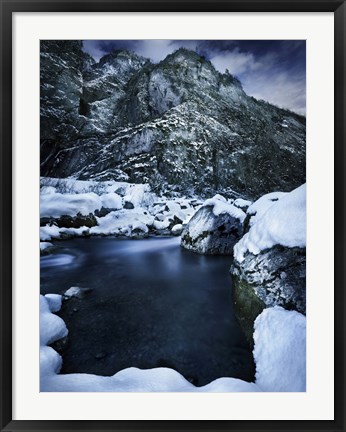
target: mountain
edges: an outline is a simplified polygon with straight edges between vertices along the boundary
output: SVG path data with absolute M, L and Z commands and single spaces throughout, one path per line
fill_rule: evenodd
M 246 95 L 239 80 L 228 73 L 220 74 L 209 61 L 191 50 L 180 49 L 156 64 L 130 51 L 118 50 L 106 55 L 97 63 L 82 50 L 82 41 L 41 41 L 41 175 L 53 177 L 74 177 L 78 179 L 123 180 L 139 183 L 148 183 L 157 191 L 169 189 L 184 193 L 209 194 L 213 192 L 222 192 L 231 196 L 242 195 L 252 199 L 273 190 L 289 191 L 305 182 L 305 118 L 299 115 Z

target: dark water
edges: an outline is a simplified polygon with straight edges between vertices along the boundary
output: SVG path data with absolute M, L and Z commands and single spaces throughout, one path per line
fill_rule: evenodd
M 254 379 L 253 358 L 233 313 L 231 298 L 231 280 L 229 275 L 230 257 L 198 255 L 180 248 L 178 238 L 154 238 L 143 240 L 123 240 L 107 238 L 76 239 L 56 243 L 58 249 L 54 254 L 41 258 L 41 293 L 62 293 L 72 286 L 88 287 L 94 290 L 83 299 L 73 298 L 64 302 L 60 314 L 69 329 L 69 340 L 63 352 L 63 373 L 91 373 L 101 375 L 111 375 L 125 368 L 133 366 L 143 369 L 165 366 L 175 369 L 196 385 L 204 385 L 220 377 L 234 377 L 249 381 Z

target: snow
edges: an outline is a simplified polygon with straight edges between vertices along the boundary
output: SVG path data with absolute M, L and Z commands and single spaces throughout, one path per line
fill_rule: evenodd
M 41 295 L 40 298 L 40 345 L 47 345 L 66 336 L 69 333 L 64 322 L 61 318 L 53 314 L 50 308 L 49 301 L 45 297 Z
M 61 234 L 65 234 L 69 236 L 75 237 L 82 236 L 83 236 L 90 233 L 89 228 L 85 226 L 78 228 L 60 228 L 55 225 L 49 226 L 51 225 L 47 225 L 43 227 L 40 227 L 40 237 L 41 241 L 44 241 L 61 238 Z
M 40 227 L 40 240 L 44 242 L 52 239 L 53 238 L 59 238 L 60 236 L 60 231 L 58 227 L 54 225 L 51 226 L 47 225 L 43 227 Z
M 135 207 L 147 207 L 150 205 L 152 205 L 155 200 L 155 195 L 150 192 L 150 186 L 147 184 L 134 184 L 127 187 L 127 192 L 124 198 L 124 200 L 132 203 Z
M 53 244 L 49 242 L 40 242 L 40 251 L 43 251 L 51 247 L 53 247 Z
M 254 340 L 255 344 L 254 351 L 254 357 L 256 364 L 256 383 L 263 391 L 288 392 L 302 392 L 306 390 L 306 320 L 305 316 L 295 311 L 288 311 L 276 305 L 275 307 L 266 309 L 259 315 L 255 321 L 255 325 Z
M 69 374 L 63 375 L 47 374 L 43 378 L 41 374 L 41 391 L 86 392 L 190 392 L 235 392 L 239 391 L 256 392 L 260 391 L 256 384 L 242 381 L 238 379 L 230 378 L 221 378 L 203 387 L 196 387 L 190 383 L 180 374 L 172 369 L 164 368 L 158 368 L 142 370 L 132 367 L 123 370 L 112 376 L 108 377 L 99 376 L 88 374 Z
M 68 298 L 77 297 L 79 296 L 80 292 L 81 291 L 79 287 L 71 287 L 64 293 L 64 297 Z
M 116 209 L 118 210 L 122 208 L 123 207 L 122 202 L 122 198 L 117 194 L 113 192 L 101 195 L 101 203 L 104 208 L 112 209 Z
M 56 193 L 56 188 L 52 186 L 43 186 L 42 188 L 41 186 L 40 193 L 41 195 L 52 194 Z
M 161 230 L 168 229 L 169 225 L 170 225 L 170 221 L 167 219 L 166 219 L 163 221 L 155 220 L 153 223 L 153 227 L 157 230 Z
M 62 301 L 62 296 L 57 294 L 47 294 L 44 296 L 48 304 L 50 312 L 57 312 L 61 309 Z
M 181 224 L 177 224 L 172 227 L 171 231 L 173 235 L 180 235 L 183 229 L 183 225 Z
M 246 200 L 241 198 L 237 198 L 233 203 L 234 206 L 242 209 L 246 207 L 248 207 L 252 205 L 252 201 Z
M 237 261 L 241 263 L 245 255 L 248 251 L 255 255 L 259 254 L 261 251 L 272 247 L 276 245 L 280 245 L 288 247 L 306 247 L 306 183 L 291 192 L 286 194 L 270 205 L 266 212 L 257 221 L 234 247 L 234 256 Z
M 260 219 L 263 215 L 270 207 L 287 194 L 288 193 L 282 192 L 273 192 L 262 196 L 259 199 L 249 206 L 246 213 L 251 216 L 250 223 L 251 227 L 256 221 L 256 220 Z
M 135 184 L 126 182 L 108 181 L 102 181 L 90 180 L 86 181 L 82 180 L 77 180 L 73 178 L 57 178 L 41 177 L 40 182 L 41 187 L 40 191 L 41 197 L 41 202 L 43 196 L 55 193 L 59 195 L 68 195 L 72 196 L 79 195 L 98 195 L 102 201 L 102 199 L 107 199 L 108 194 L 116 193 L 118 195 L 117 191 L 122 190 L 126 201 L 130 201 L 136 206 L 150 205 L 154 200 L 155 195 L 152 193 L 148 184 Z M 44 201 L 49 198 L 43 198 Z M 106 207 L 109 208 L 117 208 L 115 207 Z M 51 197 L 53 201 L 55 199 Z M 105 195 L 106 197 L 102 198 Z
M 237 219 L 241 222 L 243 222 L 246 216 L 242 210 L 227 202 L 225 198 L 219 195 L 215 195 L 213 198 L 205 200 L 202 207 L 213 206 L 213 212 L 216 217 L 222 214 L 228 214 L 232 217 Z
M 96 218 L 98 225 L 90 229 L 90 235 L 131 235 L 133 229 L 139 229 L 146 233 L 148 230 L 148 226 L 152 225 L 154 221 L 154 217 L 148 214 L 144 209 L 138 208 L 131 210 L 127 210 L 125 209 L 111 212 L 102 218 Z
M 172 201 L 168 201 L 165 206 L 169 209 L 168 210 L 166 213 L 168 217 L 168 215 L 175 216 L 181 220 L 183 221 L 185 219 L 186 215 L 182 210 L 180 204 L 177 202 Z
M 159 197 L 152 193 L 149 184 L 134 184 L 125 182 L 105 181 L 83 181 L 70 178 L 62 179 L 41 177 L 41 217 L 58 218 L 63 215 L 75 216 L 79 213 L 88 215 L 104 207 L 113 211 L 103 217 L 96 217 L 98 225 L 90 229 L 84 226 L 79 228 L 58 228 L 57 226 L 48 224 L 40 229 L 40 238 L 42 242 L 47 242 L 53 239 L 61 239 L 89 235 L 116 235 L 133 237 L 134 235 L 138 236 L 138 230 L 146 235 L 152 227 L 159 231 L 168 229 L 172 222 L 187 224 L 197 209 L 191 204 L 197 199 L 188 199 L 184 197 L 178 197 L 168 200 L 164 197 Z M 123 208 L 125 202 L 133 203 L 133 209 Z M 219 196 L 220 200 L 225 198 Z
M 99 196 L 92 192 L 91 193 L 77 194 L 62 194 L 58 193 L 41 195 L 40 204 L 40 217 L 49 217 L 58 218 L 63 215 L 76 216 L 79 212 L 83 215 L 88 215 L 96 210 L 99 210 L 102 206 L 102 202 Z

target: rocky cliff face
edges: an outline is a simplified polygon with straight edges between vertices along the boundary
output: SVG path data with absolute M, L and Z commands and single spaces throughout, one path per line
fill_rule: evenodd
M 271 190 L 290 190 L 305 181 L 305 119 L 295 114 L 247 96 L 238 80 L 231 75 L 218 73 L 210 62 L 191 51 L 180 49 L 157 64 L 128 51 L 116 51 L 105 56 L 97 63 L 82 51 L 82 43 L 78 41 L 43 41 L 41 45 L 41 175 L 55 177 L 73 176 L 78 179 L 115 180 L 128 180 L 134 182 L 148 182 L 158 190 L 163 187 L 186 193 L 190 191 L 205 195 L 216 191 L 235 196 L 237 192 L 253 199 Z
M 305 248 L 287 248 L 280 246 L 276 246 L 266 250 L 257 255 L 247 254 L 243 262 L 241 264 L 235 260 L 231 267 L 230 272 L 232 276 L 233 286 L 233 293 L 235 312 L 244 332 L 252 344 L 253 324 L 257 316 L 267 307 L 280 306 L 289 310 L 295 310 L 303 314 L 306 312 L 306 252 Z

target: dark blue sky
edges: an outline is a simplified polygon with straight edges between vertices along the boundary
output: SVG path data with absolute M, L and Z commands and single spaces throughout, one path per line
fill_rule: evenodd
M 85 50 L 97 60 L 104 55 L 115 49 L 127 49 L 135 52 L 156 62 L 163 60 L 166 56 L 180 47 L 185 47 L 196 51 L 210 60 L 219 71 L 223 72 L 227 69 L 239 78 L 243 85 L 246 93 L 260 99 L 264 99 L 281 107 L 288 108 L 305 116 L 306 90 L 306 42 L 299 40 L 210 40 L 206 41 L 200 40 L 195 41 L 189 40 L 87 40 L 83 42 Z

